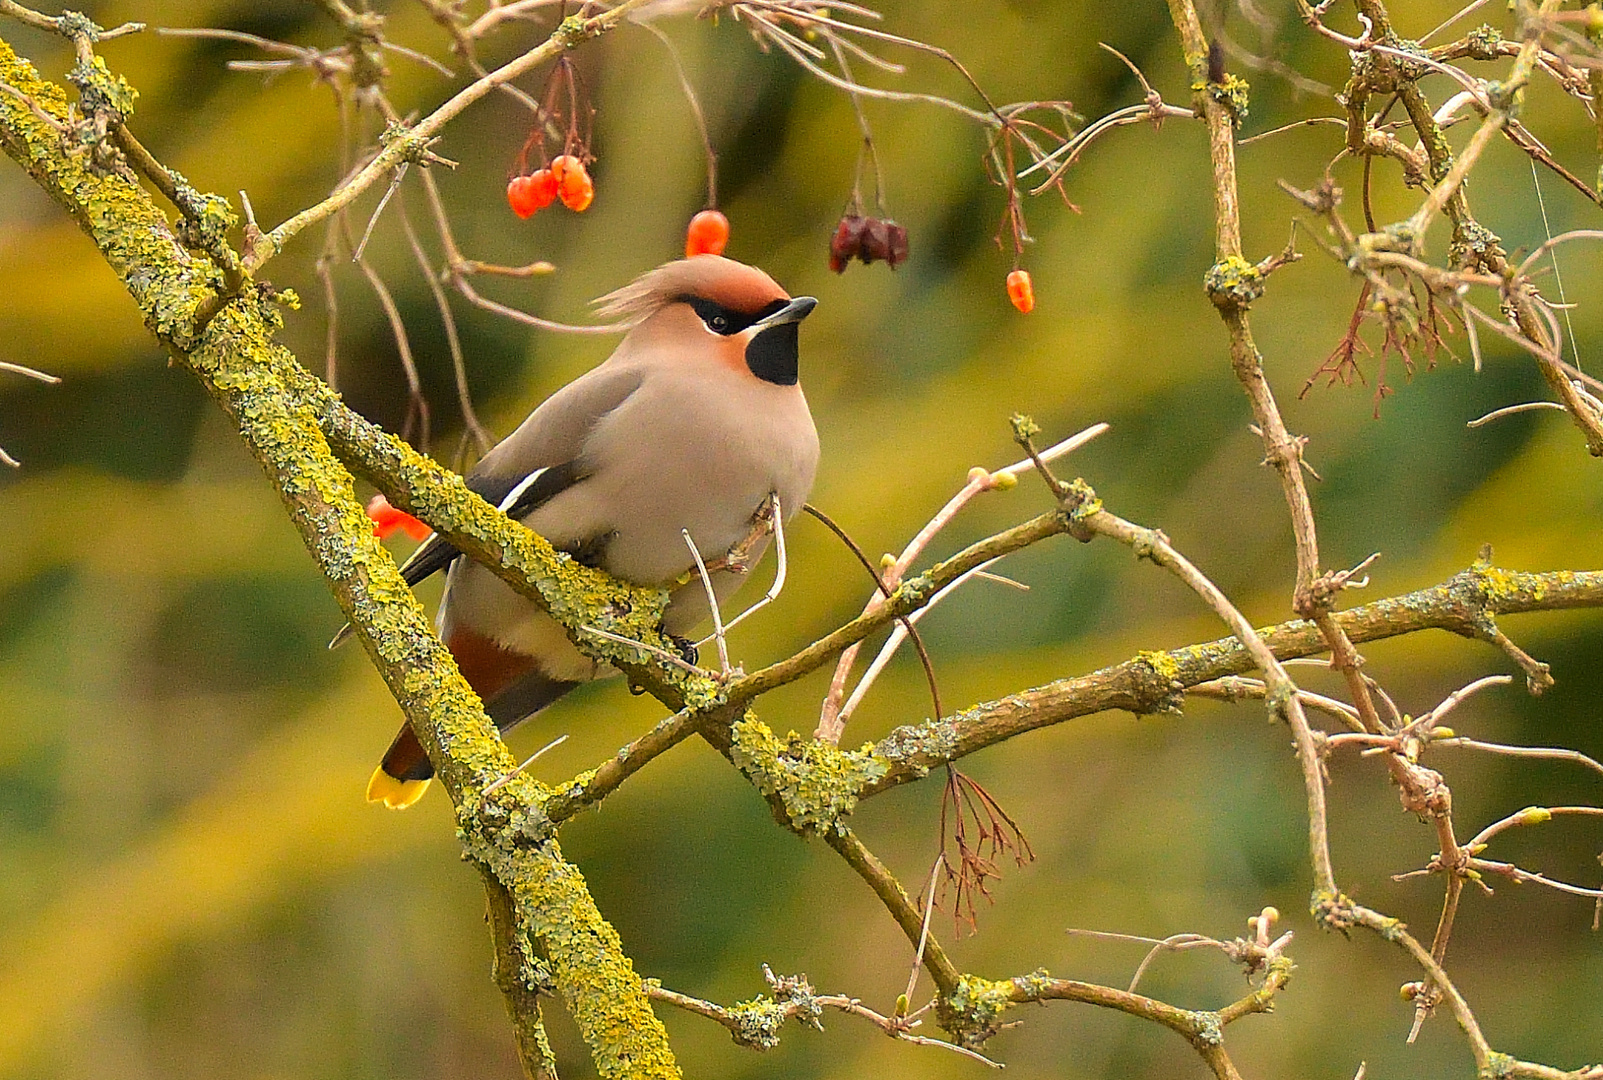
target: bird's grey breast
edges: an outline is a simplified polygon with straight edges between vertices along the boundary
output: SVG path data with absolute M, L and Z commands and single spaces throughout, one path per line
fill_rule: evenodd
M 538 532 L 542 518 L 584 520 L 592 527 L 611 533 L 602 566 L 616 576 L 642 583 L 662 583 L 686 571 L 693 564 L 681 530 L 688 530 L 705 559 L 715 559 L 749 532 L 752 518 L 770 492 L 778 492 L 787 515 L 799 509 L 811 489 L 818 456 L 817 435 L 804 397 L 797 387 L 778 387 L 722 368 L 709 372 L 704 368 L 652 370 L 628 399 L 599 419 L 586 442 L 581 463 L 587 478 L 529 520 Z

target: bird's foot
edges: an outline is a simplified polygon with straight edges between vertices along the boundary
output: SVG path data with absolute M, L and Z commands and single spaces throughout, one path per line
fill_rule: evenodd
M 664 632 L 664 635 L 672 645 L 675 651 L 687 664 L 699 665 L 699 648 L 693 640 L 677 635 Z

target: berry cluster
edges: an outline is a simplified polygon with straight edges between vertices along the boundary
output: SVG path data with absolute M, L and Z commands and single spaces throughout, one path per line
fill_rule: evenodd
M 582 160 L 574 155 L 564 154 L 553 159 L 549 167 L 540 169 L 532 174 L 514 176 L 507 186 L 507 202 L 517 216 L 526 219 L 558 198 L 570 210 L 581 212 L 588 208 L 594 197 L 594 185 Z
M 893 270 L 907 260 L 909 252 L 907 230 L 893 221 L 862 217 L 856 214 L 847 214 L 840 221 L 830 243 L 829 269 L 841 274 L 854 256 L 865 264 L 883 260 Z

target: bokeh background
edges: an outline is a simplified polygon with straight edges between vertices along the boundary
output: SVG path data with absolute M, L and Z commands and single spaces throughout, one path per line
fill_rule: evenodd
M 64 215 L 7 162 L 0 169 L 0 356 L 61 375 L 59 387 L 0 377 L 0 442 L 24 463 L 0 484 L 0 1077 L 513 1077 L 518 1069 L 490 964 L 477 876 L 459 861 L 447 801 L 437 793 L 404 815 L 365 806 L 362 785 L 400 717 L 359 650 L 324 651 L 341 617 L 270 490 L 193 379 L 167 367 L 111 274 Z M 1010 258 L 990 242 L 1004 205 L 981 171 L 982 133 L 941 108 L 868 102 L 894 214 L 912 235 L 908 264 L 827 272 L 827 239 L 849 193 L 859 140 L 848 100 L 754 44 L 735 20 L 665 20 L 709 114 L 735 255 L 822 301 L 804 336 L 804 378 L 825 446 L 815 498 L 873 552 L 898 548 L 976 466 L 1013 461 L 1006 415 L 1032 412 L 1052 439 L 1104 419 L 1113 430 L 1072 462 L 1119 514 L 1163 528 L 1261 624 L 1287 617 L 1293 566 L 1288 518 L 1227 365 L 1225 337 L 1198 284 L 1213 250 L 1204 132 L 1183 122 L 1126 128 L 1097 144 L 1068 180 L 1079 214 L 1051 196 L 1029 204 L 1038 310 L 1021 318 L 1002 294 Z M 1451 1019 L 1435 1019 L 1412 1048 L 1396 987 L 1418 973 L 1372 934 L 1345 939 L 1310 927 L 1301 786 L 1285 729 L 1266 725 L 1260 706 L 1192 703 L 1183 716 L 1100 715 L 1014 741 L 966 763 L 1024 827 L 1039 859 L 1005 874 L 975 933 L 949 945 L 962 968 L 997 977 L 1033 970 L 1124 984 L 1141 948 L 1070 937 L 1067 928 L 1235 936 L 1265 903 L 1286 911 L 1298 972 L 1274 1013 L 1232 1026 L 1228 1042 L 1248 1076 L 1467 1075 L 1471 1059 Z M 1437 583 L 1492 542 L 1501 565 L 1531 569 L 1603 565 L 1599 468 L 1559 414 L 1522 415 L 1473 431 L 1464 422 L 1498 406 L 1544 396 L 1531 361 L 1486 336 L 1485 370 L 1451 357 L 1406 381 L 1373 418 L 1372 386 L 1296 392 L 1341 335 L 1358 290 L 1342 269 L 1305 238 L 1306 260 L 1277 274 L 1255 312 L 1258 338 L 1292 430 L 1309 435 L 1325 564 L 1343 567 L 1379 550 L 1371 595 Z M 888 1011 L 907 978 L 910 949 L 868 893 L 829 850 L 776 829 L 756 793 L 705 746 L 686 743 L 563 833 L 641 971 L 685 992 L 731 1003 L 760 993 L 762 962 Z M 575 55 L 596 111 L 596 205 L 516 221 L 501 194 L 529 122 L 509 100 L 492 96 L 451 126 L 438 150 L 462 165 L 437 175 L 467 255 L 500 263 L 553 260 L 550 278 L 480 285 L 489 295 L 555 318 L 583 321 L 589 300 L 676 253 L 705 192 L 700 143 L 665 49 L 642 29 L 628 27 Z M 976 583 L 923 623 L 950 707 L 1220 632 L 1176 582 L 1114 547 L 1060 540 L 1009 560 L 1028 593 Z M 248 193 L 265 224 L 318 200 L 337 176 L 338 118 L 328 90 L 302 71 L 270 79 L 225 70 L 249 48 L 142 33 L 102 49 L 141 92 L 135 131 L 204 190 Z M 1087 118 L 1142 99 L 1138 83 L 1097 41 L 1127 53 L 1171 101 L 1186 102 L 1186 79 L 1163 5 L 1011 0 L 981 6 L 892 0 L 886 27 L 954 49 L 997 100 L 1067 98 Z M 1570 1067 L 1603 1057 L 1603 947 L 1586 900 L 1500 883 L 1495 897 L 1466 893 L 1449 964 L 1497 1049 Z M 1580 612 L 1509 619 L 1508 630 L 1553 667 L 1559 685 L 1539 700 L 1514 687 L 1486 692 L 1456 714 L 1460 733 L 1602 754 L 1603 619 Z M 1441 897 L 1435 880 L 1390 881 L 1434 852 L 1433 832 L 1401 811 L 1377 761 L 1344 756 L 1331 763 L 1337 877 L 1359 899 L 1430 933 Z M 896 1043 L 841 1015 L 758 1056 L 705 1020 L 664 1010 L 688 1076 L 979 1076 L 984 1067 L 955 1055 Z M 990 1048 L 1017 1077 L 1203 1076 L 1191 1049 L 1161 1028 L 1082 1006 L 1025 1009 Z M 610 340 L 534 332 L 456 301 L 474 396 L 491 429 L 503 435 L 542 397 L 605 356 Z M 792 530 L 792 582 L 780 603 L 734 635 L 747 666 L 778 658 L 853 614 L 867 595 L 861 572 L 822 529 L 804 519 Z M 1575 766 L 1441 752 L 1463 836 L 1527 804 L 1598 803 L 1603 778 Z M 583 689 L 512 737 L 518 753 L 569 734 L 536 768 L 553 779 L 591 766 L 661 716 L 660 706 L 610 683 Z M 1599 220 L 1599 210 L 1546 174 L 1537 193 L 1526 158 L 1498 142 L 1470 186 L 1477 213 L 1513 250 Z M 1339 147 L 1339 129 L 1308 126 L 1241 149 L 1247 251 L 1255 258 L 1283 246 L 1295 208 L 1273 181 L 1311 186 Z M 348 265 L 339 269 L 341 389 L 367 415 L 398 429 L 406 401 L 394 343 L 368 286 Z M 390 209 L 369 250 L 400 304 L 434 409 L 436 453 L 450 460 L 459 429 L 441 323 Z M 1370 671 L 1415 715 L 1472 677 L 1513 668 L 1492 649 L 1436 633 L 1369 647 Z M 315 4 L 195 2 L 93 4 L 98 21 L 227 27 L 320 47 L 340 40 Z M 939 787 L 927 782 L 866 803 L 853 823 L 912 888 L 935 856 Z M 1507 835 L 1492 853 L 1594 887 L 1603 832 L 1574 818 Z M 1215 954 L 1162 958 L 1142 985 L 1182 1005 L 1214 1008 L 1243 992 L 1242 975 Z M 1595 135 L 1581 107 L 1538 79 L 1524 119 L 1576 174 L 1596 176 Z M 321 238 L 303 234 L 267 275 L 306 298 L 282 338 L 320 371 L 326 320 L 312 268 Z M 1581 363 L 1603 366 L 1596 246 L 1560 251 Z M 902 659 L 847 730 L 857 742 L 928 714 L 917 665 Z M 1030 483 L 976 502 L 938 545 L 944 552 L 1048 505 Z M 1272 3 L 1284 21 L 1271 50 L 1308 76 L 1339 87 L 1346 58 Z M 1336 107 L 1254 71 L 1248 135 Z M 401 109 L 429 110 L 458 83 L 396 55 L 390 89 Z M 763 699 L 771 726 L 811 730 L 827 675 Z M 392 38 L 452 62 L 421 4 L 383 4 Z M 2 33 L 58 80 L 71 61 L 61 44 L 3 22 Z M 1379 220 L 1400 219 L 1417 200 L 1386 161 L 1375 166 Z M 1456 0 L 1398 0 L 1396 25 L 1418 35 L 1458 7 Z M 904 55 L 908 85 L 963 97 L 960 82 L 929 58 Z M 592 1074 L 575 1032 L 556 1008 L 550 1022 L 566 1076 Z M 545 33 L 524 25 L 487 44 L 486 60 L 505 59 Z M 409 180 L 403 208 L 423 227 L 427 210 Z M 1259 35 L 1231 13 L 1231 34 L 1256 47 Z

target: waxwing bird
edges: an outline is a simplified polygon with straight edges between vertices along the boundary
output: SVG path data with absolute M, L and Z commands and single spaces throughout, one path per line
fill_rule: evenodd
M 544 401 L 465 477 L 470 488 L 577 560 L 637 585 L 665 585 L 692 571 L 692 579 L 676 588 L 664 613 L 664 631 L 682 636 L 708 617 L 709 607 L 684 531 L 709 560 L 751 536 L 754 517 L 774 494 L 786 520 L 801 508 L 811 489 L 819 452 L 816 430 L 798 380 L 798 325 L 817 304 L 813 297 L 792 298 L 761 270 L 717 256 L 700 255 L 661 266 L 598 301 L 601 315 L 629 322 L 632 328 L 609 358 Z M 401 568 L 409 585 L 445 569 L 447 583 L 438 618 L 439 631 L 461 670 L 503 732 L 586 681 L 616 672 L 578 651 L 559 623 L 436 534 L 428 539 Z M 368 798 L 399 809 L 421 798 L 434 770 L 410 727 L 404 725 L 369 782 Z M 736 570 L 713 569 L 710 578 L 720 600 L 743 581 Z

